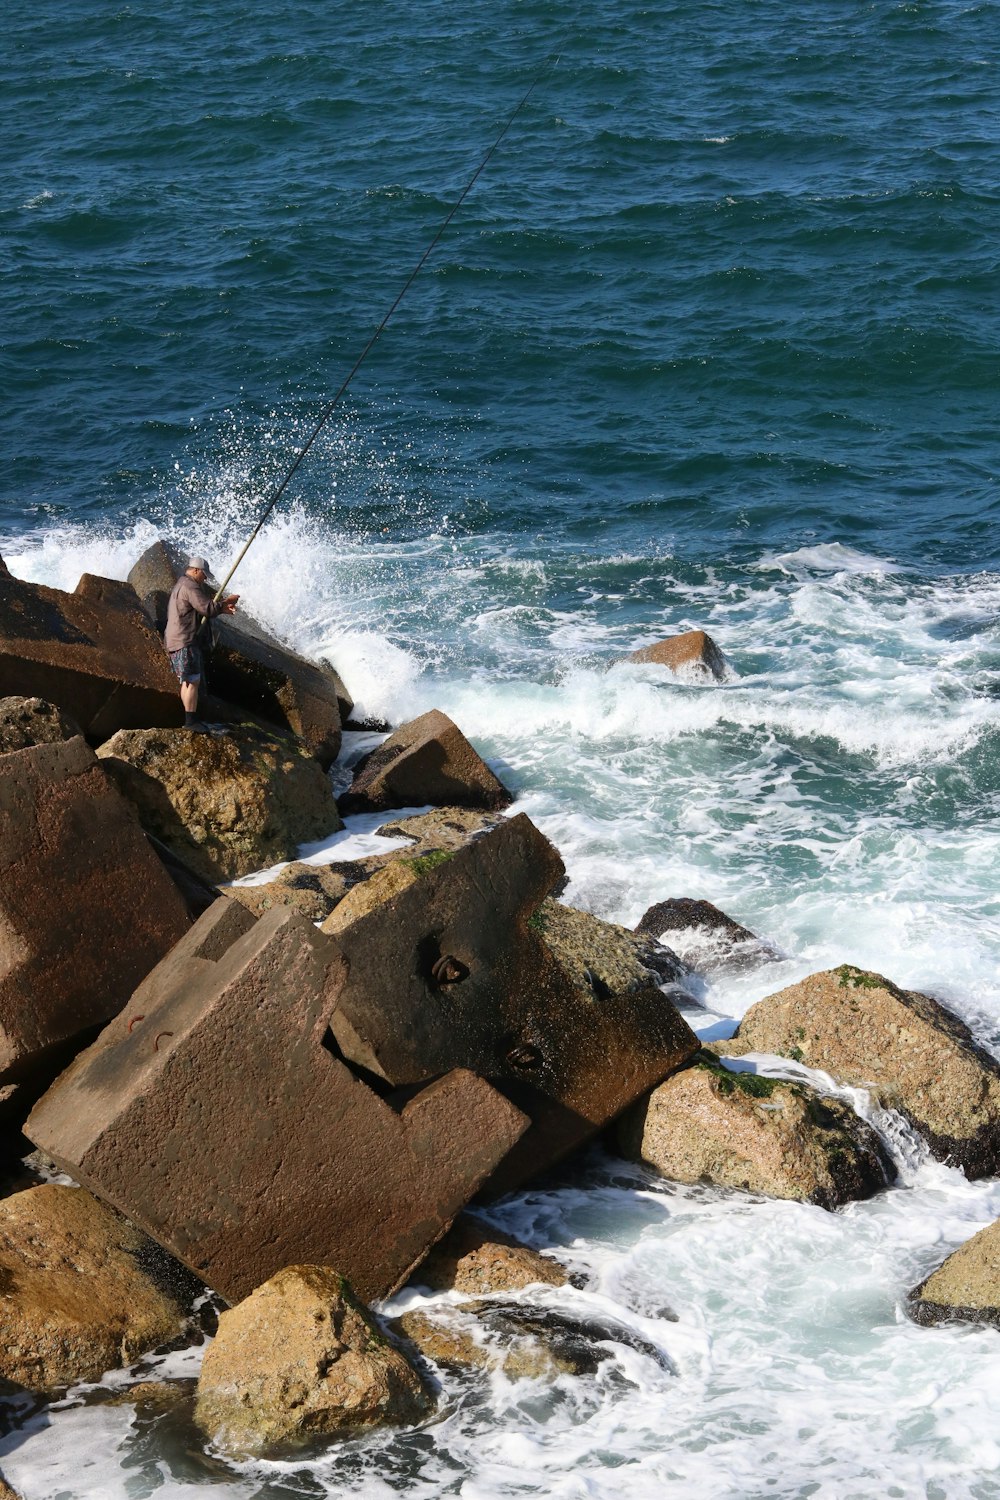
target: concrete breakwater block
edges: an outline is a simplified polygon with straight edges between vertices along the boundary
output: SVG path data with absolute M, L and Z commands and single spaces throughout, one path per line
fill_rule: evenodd
M 136 597 L 122 592 L 122 585 L 85 575 L 76 594 L 23 582 L 4 571 L 0 573 L 0 696 L 40 696 L 67 712 L 95 743 L 123 728 L 179 725 L 183 717 L 176 681 L 160 639 L 144 615 Z
M 297 654 L 258 624 L 241 606 L 235 615 L 216 617 L 211 626 L 214 643 L 206 667 L 211 692 L 299 736 L 324 767 L 329 767 L 340 751 L 342 722 L 349 718 L 354 703 L 338 674 L 328 665 L 321 666 Z M 161 631 L 165 628 L 168 597 L 186 562 L 182 552 L 162 540 L 151 545 L 127 575 L 148 614 Z
M 489 1191 L 505 1191 L 566 1155 L 697 1051 L 698 1041 L 651 975 L 632 955 L 604 971 L 588 948 L 601 924 L 591 917 L 577 943 L 567 943 L 561 931 L 547 937 L 543 902 L 564 869 L 557 851 L 523 814 L 507 821 L 442 861 L 335 934 L 349 967 L 330 1025 L 345 1058 L 395 1086 L 418 1084 L 458 1066 L 495 1081 L 532 1119 L 532 1128 L 499 1169 Z
M 403 725 L 359 763 L 351 788 L 340 798 L 341 811 L 347 814 L 427 804 L 498 810 L 508 807 L 514 798 L 487 766 L 455 723 L 440 710 L 433 710 Z
M 638 649 L 629 654 L 624 660 L 635 663 L 661 665 L 696 680 L 725 680 L 729 668 L 725 656 L 710 636 L 701 630 L 686 632 Z
M 57 1081 L 36 1107 L 25 1129 L 30 1138 L 77 1179 L 128 1216 L 230 1302 L 237 1302 L 286 1265 L 315 1264 L 335 1267 L 366 1300 L 387 1295 L 401 1284 L 521 1135 L 528 1121 L 503 1095 L 469 1071 L 450 1071 L 397 1106 L 377 1094 L 344 1063 L 327 1025 L 346 978 L 346 965 L 334 942 L 289 908 L 269 912 L 258 921 L 237 903 L 222 897 L 137 990 L 127 1008 Z
M 133 812 L 80 736 L 0 755 L 0 1084 L 31 1076 L 56 1048 L 108 1020 L 125 1004 L 135 987 L 190 927 L 182 897 L 145 839 Z

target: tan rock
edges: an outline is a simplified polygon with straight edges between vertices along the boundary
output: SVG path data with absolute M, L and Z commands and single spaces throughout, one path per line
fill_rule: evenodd
M 184 1327 L 185 1313 L 179 1302 L 143 1269 L 143 1262 L 161 1254 L 142 1233 L 82 1189 L 44 1184 L 0 1201 L 0 1376 L 33 1390 L 48 1392 L 82 1380 L 93 1380 L 176 1336 Z
M 936 1158 L 959 1166 L 972 1178 L 1000 1171 L 1000 1064 L 975 1042 L 970 1031 L 958 1017 L 927 995 L 901 989 L 880 975 L 844 965 L 837 969 L 818 973 L 759 1002 L 748 1011 L 726 1053 L 733 1056 L 756 1050 L 789 1056 L 824 1071 L 841 1082 L 869 1089 L 879 1102 L 902 1113 L 924 1137 Z
M 503 819 L 502 813 L 460 806 L 440 806 L 425 813 L 388 821 L 379 826 L 378 834 L 385 837 L 404 837 L 414 841 L 414 847 L 407 851 L 395 851 L 413 854 L 436 850 L 456 851 L 466 844 L 484 836 L 498 826 Z M 394 856 L 390 854 L 379 857 L 388 860 Z
M 936 1270 L 908 1295 L 908 1312 L 915 1321 L 926 1326 L 952 1322 L 986 1323 L 1000 1328 L 1000 1221 L 996 1221 L 977 1233 L 944 1261 Z
M 397 858 L 372 874 L 368 879 L 354 886 L 342 899 L 323 923 L 323 931 L 335 934 L 402 892 L 417 881 L 420 875 L 450 857 L 443 851 L 439 859 L 432 854 L 415 858 Z
M 508 807 L 513 797 L 492 772 L 451 719 L 435 709 L 400 727 L 359 764 L 351 789 L 340 798 L 343 812 L 364 812 L 430 803 L 497 810 Z
M 713 679 L 721 681 L 726 678 L 728 670 L 726 658 L 710 636 L 702 631 L 690 631 L 633 651 L 626 659 L 636 663 L 647 663 L 665 666 L 671 670 L 696 679 Z
M 8 1485 L 1 1475 L 0 1477 L 0 1500 L 22 1500 L 22 1497 Z
M 562 1286 L 569 1280 L 566 1271 L 556 1260 L 544 1256 L 468 1214 L 462 1214 L 444 1238 L 436 1245 L 414 1276 L 416 1281 L 435 1290 L 451 1290 L 471 1296 L 483 1296 L 491 1293 L 516 1291 L 535 1284 Z
M 600 995 L 627 993 L 648 986 L 653 975 L 660 982 L 680 983 L 689 973 L 671 950 L 644 933 L 638 933 L 552 899 L 547 899 L 538 910 L 534 925 L 544 944 L 567 973 L 591 986 Z
M 252 885 L 232 885 L 227 888 L 226 894 L 239 902 L 257 917 L 277 907 L 291 907 L 313 922 L 322 922 L 356 882 L 349 879 L 345 872 L 346 865 L 310 865 L 303 862 L 293 862 L 285 867 L 274 880 Z
M 249 724 L 232 727 L 220 735 L 161 729 L 121 731 L 99 749 L 99 755 L 136 808 L 143 826 L 205 880 L 231 879 L 294 856 L 300 843 L 325 837 L 342 827 L 328 779 L 315 759 L 300 742 Z
M 501 1371 L 511 1379 L 530 1378 L 553 1380 L 559 1375 L 580 1373 L 578 1364 L 570 1358 L 566 1358 L 537 1335 L 513 1335 L 508 1328 L 504 1339 L 495 1332 L 489 1335 L 470 1305 L 454 1307 L 435 1305 L 432 1312 L 414 1308 L 397 1319 L 395 1327 L 428 1359 L 436 1364 L 459 1369 L 484 1369 Z
M 0 754 L 23 749 L 36 745 L 69 740 L 80 733 L 79 727 L 57 707 L 40 698 L 9 697 L 0 699 Z
M 625 1155 L 654 1167 L 664 1178 L 683 1183 L 705 1182 L 777 1198 L 810 1202 L 831 1210 L 850 1200 L 871 1197 L 896 1175 L 875 1131 L 861 1121 L 847 1105 L 799 1085 L 745 1072 L 729 1072 L 714 1062 L 701 1061 L 669 1078 L 618 1122 L 618 1139 Z
M 195 1420 L 214 1442 L 232 1455 L 278 1456 L 316 1439 L 376 1425 L 415 1422 L 431 1408 L 431 1398 L 401 1351 L 390 1343 L 347 1284 L 335 1271 L 319 1266 L 295 1266 L 284 1269 L 220 1319 L 218 1335 L 205 1353 L 196 1397 Z

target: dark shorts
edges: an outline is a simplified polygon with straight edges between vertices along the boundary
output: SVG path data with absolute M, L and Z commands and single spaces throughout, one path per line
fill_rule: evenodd
M 178 679 L 183 683 L 194 683 L 200 681 L 203 671 L 203 665 L 201 649 L 198 645 L 193 644 L 168 653 L 171 665 Z

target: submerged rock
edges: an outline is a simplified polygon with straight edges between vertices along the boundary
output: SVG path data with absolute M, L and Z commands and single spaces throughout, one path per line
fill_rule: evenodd
M 664 1178 L 683 1183 L 703 1182 L 777 1198 L 806 1201 L 831 1210 L 848 1201 L 870 1197 L 895 1178 L 895 1170 L 877 1134 L 845 1104 L 799 1084 L 723 1069 L 714 1057 L 702 1056 L 694 1065 L 673 1075 L 630 1110 L 618 1125 L 618 1140 L 625 1155 L 654 1167 Z
M 210 881 L 231 879 L 294 856 L 300 843 L 325 837 L 342 827 L 328 779 L 317 762 L 300 742 L 253 725 L 238 725 L 219 735 L 160 729 L 121 731 L 97 752 L 138 811 L 143 826 L 203 878 Z
M 367 812 L 429 803 L 496 810 L 508 807 L 513 798 L 485 763 L 455 724 L 444 714 L 435 709 L 402 726 L 358 764 L 351 788 L 342 796 L 340 806 L 345 813 Z
M 956 1250 L 927 1278 L 908 1294 L 907 1311 L 916 1322 L 926 1326 L 955 1322 L 987 1323 L 1000 1328 L 1000 1220 L 980 1231 Z
M 971 1179 L 1000 1171 L 1000 1064 L 975 1041 L 967 1026 L 949 1010 L 925 994 L 903 990 L 880 975 L 845 964 L 837 969 L 818 973 L 757 1003 L 748 1011 L 725 1053 L 736 1056 L 753 1051 L 779 1053 L 830 1073 L 837 1081 L 869 1089 L 879 1102 L 902 1113 L 921 1134 L 937 1159 L 960 1166 Z
M 69 740 L 80 734 L 80 729 L 71 718 L 54 705 L 36 697 L 9 697 L 0 699 L 0 754 L 24 749 L 35 745 Z
M 639 649 L 629 654 L 626 660 L 637 663 L 662 665 L 677 673 L 695 680 L 724 680 L 728 674 L 728 665 L 725 657 L 712 638 L 702 631 L 690 631 Z
M 278 1273 L 236 1307 L 220 1316 L 218 1335 L 206 1351 L 199 1379 L 195 1409 L 196 1422 L 213 1442 L 234 1456 L 280 1456 L 318 1439 L 383 1424 L 417 1422 L 432 1406 L 431 1398 L 418 1375 L 398 1348 L 391 1344 L 343 1278 L 333 1270 L 318 1266 L 291 1266 Z
M 516 1291 L 535 1284 L 562 1286 L 568 1282 L 567 1271 L 556 1261 L 542 1255 L 508 1235 L 467 1214 L 461 1214 L 445 1237 L 434 1247 L 415 1275 L 414 1280 L 434 1290 L 452 1290 L 466 1295 L 481 1296 L 492 1293 Z
M 659 902 L 648 908 L 634 931 L 661 939 L 669 933 L 679 957 L 695 971 L 705 973 L 731 972 L 754 967 L 780 958 L 778 951 L 708 901 L 685 898 L 676 898 Z
M 147 1270 L 163 1262 L 162 1253 L 144 1235 L 82 1188 L 43 1184 L 0 1201 L 0 1376 L 30 1389 L 46 1393 L 82 1380 L 94 1380 L 179 1335 L 187 1319 L 181 1301 Z

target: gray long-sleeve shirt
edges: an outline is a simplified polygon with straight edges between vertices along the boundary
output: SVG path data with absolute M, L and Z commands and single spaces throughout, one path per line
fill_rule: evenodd
M 197 581 L 185 573 L 177 581 L 169 597 L 164 642 L 167 651 L 172 652 L 191 645 L 194 641 L 201 617 L 211 618 L 222 612 L 223 604 L 214 602 L 212 591 L 203 583 Z

